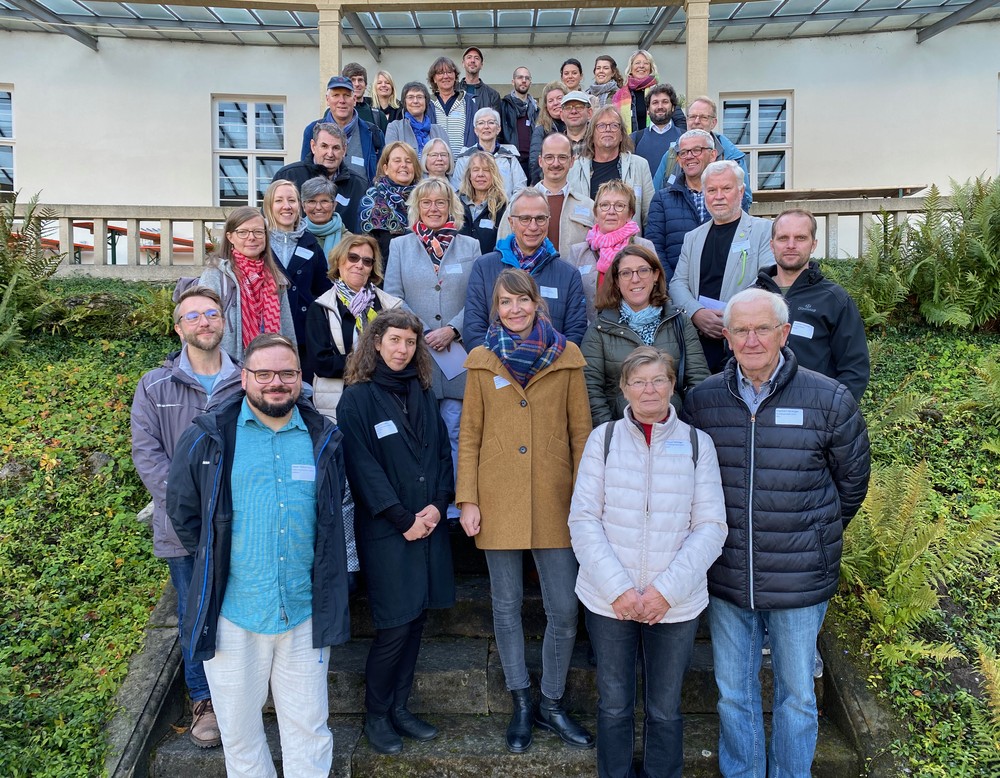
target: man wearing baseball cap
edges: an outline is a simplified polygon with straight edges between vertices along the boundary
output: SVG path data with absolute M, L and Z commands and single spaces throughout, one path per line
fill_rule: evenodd
M 574 159 L 579 157 L 583 148 L 588 126 L 592 113 L 592 106 L 589 95 L 578 90 L 567 93 L 561 100 L 562 112 L 562 120 L 566 128 L 565 133 L 572 143 Z
M 484 57 L 481 50 L 474 46 L 466 49 L 463 55 L 463 67 L 465 74 L 459 84 L 460 88 L 467 94 L 475 98 L 478 108 L 490 107 L 499 113 L 501 100 L 499 93 L 480 79 L 480 72 L 484 62 Z

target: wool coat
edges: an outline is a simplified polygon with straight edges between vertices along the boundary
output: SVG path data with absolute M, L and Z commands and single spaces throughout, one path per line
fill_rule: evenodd
M 443 520 L 429 536 L 409 542 L 392 522 L 377 515 L 397 504 L 414 515 L 428 505 L 447 506 L 455 492 L 450 443 L 432 391 L 422 391 L 422 429 L 412 429 L 398 402 L 386 391 L 371 381 L 346 387 L 337 409 L 338 423 L 343 432 L 347 475 L 355 504 L 355 534 L 361 566 L 366 581 L 375 628 L 386 629 L 409 623 L 428 608 L 446 608 L 454 604 L 455 590 L 447 523 Z
M 475 238 L 460 234 L 456 235 L 444 254 L 439 267 L 435 268 L 418 236 L 413 231 L 394 238 L 391 242 L 383 287 L 386 292 L 403 300 L 406 306 L 421 319 L 425 329 L 432 330 L 451 325 L 461 333 L 464 326 L 467 287 L 473 266 L 481 254 L 479 243 Z M 461 399 L 464 391 L 465 374 L 461 374 L 447 381 L 435 362 L 433 385 L 434 394 L 439 399 Z
M 482 346 L 474 349 L 466 360 L 467 378 L 459 445 L 456 503 L 477 503 L 481 513 L 481 530 L 475 539 L 479 549 L 504 550 L 571 547 L 567 522 L 575 477 L 592 424 L 582 369 L 585 363 L 578 346 L 568 341 L 564 351 L 553 363 L 535 374 L 524 388 L 509 373 L 497 355 Z

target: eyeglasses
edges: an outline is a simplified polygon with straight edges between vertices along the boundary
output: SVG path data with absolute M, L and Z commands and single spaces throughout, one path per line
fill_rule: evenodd
M 694 156 L 698 156 L 702 153 L 709 150 L 709 147 L 694 147 L 696 148 L 678 150 L 677 155 L 678 158 L 684 158 Z
M 364 267 L 371 268 L 374 266 L 374 258 L 360 255 L 352 252 L 349 252 L 346 257 L 348 263 L 353 264 L 361 263 Z
M 618 270 L 617 275 L 618 278 L 623 281 L 627 281 L 636 276 L 641 279 L 648 278 L 654 269 L 646 265 L 635 269 L 630 269 L 624 268 Z
M 277 371 L 265 369 L 259 370 L 252 370 L 244 367 L 245 372 L 252 374 L 257 382 L 261 384 L 267 384 L 271 383 L 276 375 L 277 375 L 281 383 L 286 384 L 291 384 L 295 382 L 300 374 L 302 370 L 283 370 Z
M 178 322 L 183 319 L 185 321 L 189 323 L 194 323 L 200 320 L 203 315 L 208 321 L 213 321 L 218 320 L 221 316 L 220 310 L 212 308 L 202 312 L 193 311 L 183 314 L 178 318 Z
M 232 233 L 242 240 L 244 240 L 251 236 L 251 235 L 256 238 L 262 238 L 266 235 L 266 231 L 262 229 L 257 229 L 253 230 L 247 229 L 237 229 Z
M 475 121 L 475 126 L 479 127 L 486 126 L 491 126 L 498 127 L 499 123 L 492 119 L 486 119 L 482 120 Z
M 616 129 L 620 130 L 622 126 L 620 123 L 598 123 L 595 128 L 599 131 L 607 131 Z
M 637 379 L 627 382 L 626 386 L 636 391 L 642 391 L 651 386 L 655 391 L 661 391 L 667 388 L 671 382 L 668 378 L 663 377 L 659 377 L 650 381 Z
M 616 213 L 621 213 L 626 211 L 628 207 L 628 203 L 614 202 L 602 202 L 597 205 L 599 211 L 607 213 L 613 211 Z
M 582 112 L 588 109 L 590 106 L 575 102 L 570 102 L 562 105 L 563 112 L 568 112 L 573 113 L 578 112 Z
M 445 200 L 431 200 L 422 200 L 418 201 L 419 208 L 427 209 L 434 208 L 440 210 L 447 210 L 449 203 Z
M 521 226 L 529 226 L 533 221 L 536 225 L 541 226 L 547 224 L 550 219 L 550 215 L 539 215 L 535 216 L 527 215 L 517 215 L 511 214 L 510 218 L 516 220 Z
M 304 205 L 318 208 L 333 207 L 333 202 L 329 199 L 310 199 L 305 201 L 304 200 Z
M 426 155 L 427 158 L 445 158 L 449 157 L 449 152 L 428 152 Z
M 761 325 L 751 328 L 740 327 L 728 330 L 729 334 L 735 339 L 739 341 L 746 341 L 749 337 L 750 333 L 754 334 L 758 340 L 762 340 L 766 338 L 773 332 L 784 325 L 779 324 L 774 325 Z
M 688 114 L 687 117 L 689 121 L 692 120 L 709 121 L 715 119 L 715 115 L 693 114 Z
M 545 163 L 550 164 L 554 162 L 568 162 L 572 158 L 571 155 L 563 154 L 556 155 L 554 154 L 548 154 L 541 157 L 541 158 Z

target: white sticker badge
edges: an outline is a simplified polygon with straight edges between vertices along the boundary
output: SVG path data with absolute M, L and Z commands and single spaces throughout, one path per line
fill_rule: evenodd
M 553 287 L 544 286 L 540 286 L 540 292 L 541 296 L 550 299 L 558 299 L 559 297 L 557 288 Z
M 337 203 L 345 207 L 350 205 L 350 199 L 343 195 L 338 193 L 335 198 Z
M 792 326 L 789 334 L 808 339 L 812 339 L 814 334 L 814 328 L 813 326 L 802 321 L 797 321 L 792 323 Z
M 592 270 L 594 266 L 592 264 L 588 264 L 580 267 L 579 272 L 581 276 L 585 276 L 589 274 Z
M 510 386 L 510 382 L 504 378 L 500 376 L 494 376 L 494 383 L 496 389 L 500 389 L 505 387 Z
M 357 166 L 364 167 L 365 161 L 363 157 L 356 156 L 352 155 L 351 160 L 351 164 Z
M 479 220 L 479 227 L 483 229 L 495 229 L 495 224 L 490 218 L 484 218 Z
M 312 251 L 302 246 L 296 248 L 294 255 L 307 259 L 310 259 L 312 256 Z
M 291 468 L 291 476 L 293 481 L 315 481 L 316 473 L 316 469 L 315 465 L 305 464 L 293 464 Z
M 803 426 L 803 410 L 800 408 L 775 408 L 775 424 L 785 426 Z
M 399 433 L 395 424 L 392 420 L 386 420 L 375 425 L 374 429 L 378 438 L 381 439 L 390 435 Z

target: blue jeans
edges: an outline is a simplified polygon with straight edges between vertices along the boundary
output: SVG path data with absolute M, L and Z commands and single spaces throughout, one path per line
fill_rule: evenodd
M 798 609 L 752 610 L 741 608 L 717 597 L 711 597 L 708 612 L 714 658 L 716 680 L 719 688 L 720 743 L 719 748 L 720 771 L 727 778 L 809 778 L 815 749 L 818 727 L 813 672 L 816 641 L 827 607 L 827 602 Z M 765 626 L 770 637 L 774 682 L 774 695 L 771 742 L 765 758 L 765 741 L 759 676 L 763 635 Z
M 457 476 L 457 466 L 459 431 L 462 409 L 462 400 L 444 398 L 439 401 L 439 412 L 445 424 L 448 435 L 452 453 L 453 473 Z M 457 519 L 460 515 L 459 509 L 452 503 L 448 509 L 448 517 Z
M 177 593 L 177 605 L 178 635 L 182 628 L 190 582 L 193 574 L 194 556 L 184 556 L 167 558 L 171 581 Z M 192 701 L 196 702 L 211 698 L 209 686 L 201 661 L 193 662 L 183 659 L 185 682 Z
M 608 618 L 585 610 L 587 627 L 597 661 L 598 712 L 597 729 L 598 775 L 602 778 L 633 778 L 634 717 L 636 698 L 636 661 L 642 656 L 644 685 L 643 778 L 681 778 L 683 765 L 683 720 L 681 712 L 681 693 L 684 677 L 689 664 L 697 630 L 698 618 L 683 622 L 648 625 L 633 621 Z
M 561 699 L 564 693 L 576 635 L 579 603 L 574 592 L 578 564 L 572 548 L 531 549 L 538 573 L 547 621 L 543 640 L 541 692 L 551 699 Z M 530 679 L 525 661 L 525 645 L 522 621 L 523 587 L 522 561 L 524 552 L 520 550 L 485 550 L 490 577 L 495 636 L 508 690 L 512 691 L 530 688 Z

